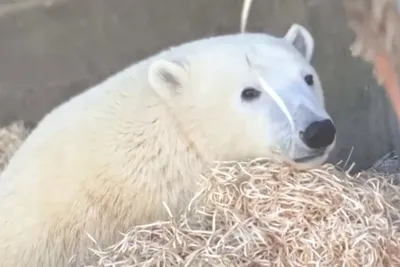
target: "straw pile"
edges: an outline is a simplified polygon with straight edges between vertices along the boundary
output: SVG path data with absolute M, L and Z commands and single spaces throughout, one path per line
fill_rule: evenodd
M 391 184 L 386 178 L 379 174 L 363 173 L 353 177 L 328 164 L 319 169 L 303 172 L 295 171 L 288 166 L 263 160 L 257 160 L 252 162 L 222 163 L 201 179 L 203 189 L 193 201 L 181 218 L 173 218 L 169 221 L 136 227 L 122 237 L 120 242 L 108 248 L 93 248 L 93 257 L 84 266 L 282 266 L 400 266 L 400 188 Z
M 290 166 L 260 159 L 250 162 L 230 162 L 218 163 L 216 167 L 199 178 L 201 190 L 180 218 L 173 218 L 169 221 L 134 227 L 130 232 L 121 235 L 121 241 L 109 248 L 98 248 L 95 243 L 90 249 L 92 255 L 83 266 L 216 266 L 369 266 L 377 267 L 400 266 L 400 187 L 394 185 L 382 174 L 366 172 L 351 176 L 329 164 L 307 172 L 293 170 Z M 21 124 L 14 124 L 1 131 L 3 137 L 1 145 L 5 145 L 5 132 L 11 133 L 8 141 L 17 143 L 7 145 L 0 151 L 8 151 L 6 159 L 21 142 L 25 133 Z

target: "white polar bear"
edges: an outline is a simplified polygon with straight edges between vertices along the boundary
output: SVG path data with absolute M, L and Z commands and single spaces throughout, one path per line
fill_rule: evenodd
M 335 128 L 324 107 L 324 100 L 319 78 L 310 62 L 314 49 L 314 40 L 303 26 L 293 25 L 283 38 L 257 33 L 237 34 L 198 40 L 165 50 L 128 68 L 66 102 L 45 116 L 15 154 L 0 178 L 0 267 L 62 267 L 67 266 L 71 256 L 76 255 L 77 265 L 87 253 L 92 244 L 86 233 L 90 234 L 103 247 L 118 241 L 120 234 L 135 225 L 168 218 L 163 200 L 175 215 L 185 207 L 197 189 L 193 179 L 215 160 L 244 160 L 256 157 L 275 157 L 273 151 L 278 150 L 282 158 L 300 166 L 312 167 L 324 162 L 335 143 Z

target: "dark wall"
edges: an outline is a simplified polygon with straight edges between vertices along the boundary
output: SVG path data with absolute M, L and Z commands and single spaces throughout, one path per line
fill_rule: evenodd
M 54 0 L 52 5 L 44 5 L 45 1 L 35 0 L 34 2 L 24 1 L 11 4 L 0 4 L 0 124 L 17 119 L 36 121 L 52 108 L 74 94 L 103 79 L 131 63 L 169 46 L 197 38 L 220 34 L 237 32 L 239 28 L 241 1 L 237 0 L 102 0 Z M 338 144 L 331 161 L 345 160 L 352 150 L 350 161 L 356 161 L 356 169 L 367 167 L 392 147 L 388 118 L 388 105 L 383 90 L 376 85 L 368 65 L 351 57 L 348 48 L 352 40 L 352 33 L 348 30 L 341 1 L 323 0 L 255 0 L 250 15 L 248 30 L 282 35 L 292 23 L 301 23 L 309 29 L 316 39 L 316 56 L 314 61 L 317 69 L 320 73 L 326 94 L 327 107 L 336 122 L 338 130 Z

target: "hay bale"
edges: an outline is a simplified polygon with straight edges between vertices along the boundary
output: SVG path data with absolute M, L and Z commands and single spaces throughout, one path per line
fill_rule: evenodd
M 2 171 L 8 163 L 10 158 L 19 147 L 31 131 L 30 127 L 26 126 L 23 121 L 15 121 L 5 126 L 0 128 L 0 171 Z
M 169 221 L 134 227 L 131 231 L 122 235 L 119 243 L 107 248 L 92 247 L 92 256 L 84 266 L 256 266 L 366 266 L 376 267 L 400 266 L 400 187 L 391 184 L 384 176 L 377 173 L 361 173 L 356 176 L 351 176 L 328 164 L 319 169 L 307 171 L 296 171 L 286 165 L 260 160 L 250 162 L 220 164 L 200 180 L 202 191 L 196 196 L 183 216 Z

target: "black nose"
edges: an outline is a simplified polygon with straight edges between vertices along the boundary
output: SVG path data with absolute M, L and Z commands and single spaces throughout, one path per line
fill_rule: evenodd
M 306 128 L 304 132 L 300 132 L 300 136 L 304 143 L 309 147 L 314 149 L 318 149 L 326 147 L 333 143 L 335 138 L 336 130 L 331 120 L 327 119 L 328 120 L 317 121 L 313 122 Z

